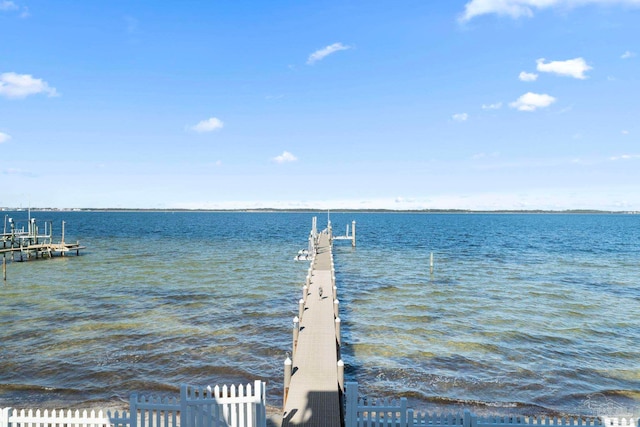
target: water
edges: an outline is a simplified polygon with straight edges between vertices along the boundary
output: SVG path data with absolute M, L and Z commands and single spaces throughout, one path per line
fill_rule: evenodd
M 554 215 L 335 213 L 330 217 L 338 234 L 353 220 L 357 220 L 358 248 L 352 249 L 348 242 L 336 242 L 334 252 L 340 301 L 347 380 L 358 380 L 361 393 L 371 396 L 406 396 L 414 409 L 448 411 L 469 408 L 478 413 L 529 413 L 640 416 L 640 215 Z M 312 213 L 84 212 L 36 212 L 38 220 L 67 221 L 67 241 L 79 240 L 88 247 L 81 255 L 36 262 L 9 263 L 7 283 L 0 285 L 0 406 L 122 406 L 132 391 L 176 394 L 180 383 L 207 384 L 246 383 L 258 378 L 267 382 L 267 402 L 279 407 L 282 395 L 282 364 L 291 344 L 291 328 L 308 263 L 291 261 L 298 250 L 306 246 Z M 429 253 L 435 254 L 435 274 L 429 275 Z M 327 214 L 321 213 L 318 221 L 324 226 Z

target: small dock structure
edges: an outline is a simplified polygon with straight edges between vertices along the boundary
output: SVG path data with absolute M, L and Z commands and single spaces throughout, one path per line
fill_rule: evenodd
M 78 256 L 81 250 L 86 248 L 80 245 L 79 241 L 73 243 L 65 242 L 65 222 L 62 220 L 62 230 L 61 239 L 58 243 L 53 241 L 53 225 L 52 221 L 44 221 L 44 230 L 41 230 L 39 225 L 35 218 L 29 217 L 26 228 L 23 226 L 18 226 L 12 218 L 5 216 L 3 233 L 0 236 L 0 240 L 2 244 L 0 248 L 0 254 L 2 254 L 3 274 L 3 279 L 6 280 L 6 261 L 7 255 L 10 255 L 12 261 L 22 261 L 41 258 L 51 258 L 56 255 L 64 256 L 69 253 L 74 253 Z
M 343 425 L 344 366 L 340 354 L 340 320 L 338 310 L 339 304 L 335 282 L 335 273 L 332 252 L 331 227 L 319 233 L 316 230 L 316 221 L 314 217 L 310 240 L 310 249 L 311 263 L 299 303 L 299 313 L 293 320 L 293 347 L 292 358 L 287 357 L 285 365 L 283 426 L 311 426 L 338 427 Z
M 356 221 L 354 220 L 351 225 L 351 231 L 350 233 L 349 225 L 346 226 L 346 231 L 345 235 L 341 236 L 332 236 L 332 240 L 350 240 L 353 248 L 354 247 L 356 246 Z

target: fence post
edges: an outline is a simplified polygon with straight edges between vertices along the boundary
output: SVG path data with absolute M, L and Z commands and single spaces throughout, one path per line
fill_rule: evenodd
M 347 402 L 345 427 L 357 427 L 358 407 L 358 384 L 355 382 L 348 382 L 346 385 L 346 402 Z
M 463 427 L 471 427 L 471 414 L 469 410 L 467 409 L 464 410 L 463 419 Z
M 407 411 L 407 399 L 403 397 L 400 401 L 400 412 L 401 410 L 400 416 L 400 420 L 401 426 L 405 426 L 406 425 Z
M 12 412 L 12 408 L 8 407 L 4 408 L 2 408 L 0 415 L 0 427 L 7 427 L 9 426 L 10 418 Z
M 129 423 L 130 427 L 137 427 L 138 417 L 138 410 L 137 405 L 138 397 L 137 393 L 133 393 L 130 397 L 130 406 L 129 411 L 130 421 Z
M 188 421 L 189 417 L 188 417 L 187 390 L 187 384 L 181 384 L 180 389 L 180 426 L 188 426 Z
M 259 380 L 254 380 L 254 394 L 256 397 L 255 401 L 257 405 L 255 409 L 255 425 L 258 427 L 266 427 L 266 404 L 265 383 Z

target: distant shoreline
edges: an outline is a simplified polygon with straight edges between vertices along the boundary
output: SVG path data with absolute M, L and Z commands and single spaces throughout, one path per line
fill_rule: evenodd
M 521 210 L 476 210 L 454 209 L 411 209 L 403 210 L 381 209 L 338 209 L 329 211 L 333 213 L 411 213 L 434 214 L 640 214 L 640 211 L 617 211 L 590 209 L 542 210 L 543 209 Z M 29 209 L 33 212 L 218 212 L 222 213 L 227 212 L 256 213 L 312 213 L 327 212 L 326 209 L 303 208 L 299 209 L 259 208 L 248 209 L 244 208 L 240 209 L 209 209 L 133 208 L 43 208 L 33 207 Z M 27 208 L 17 208 L 1 207 L 0 212 L 12 212 L 27 211 Z

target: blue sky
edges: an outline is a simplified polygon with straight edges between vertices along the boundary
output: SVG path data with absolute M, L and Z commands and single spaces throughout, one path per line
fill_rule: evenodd
M 0 206 L 151 208 L 246 208 L 533 209 L 593 209 L 640 210 L 640 0 L 577 0 L 255 1 L 138 1 L 0 0 Z

